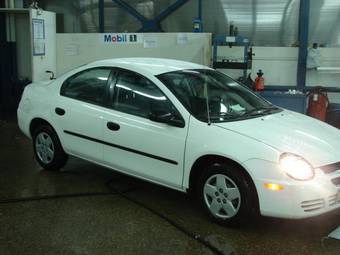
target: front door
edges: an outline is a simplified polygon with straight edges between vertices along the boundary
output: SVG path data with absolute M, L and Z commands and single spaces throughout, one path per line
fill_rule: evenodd
M 188 126 L 188 119 L 183 119 L 174 106 L 161 90 L 152 82 L 143 76 L 134 72 L 126 70 L 121 70 L 118 74 L 114 88 L 113 97 L 109 106 L 111 109 L 106 112 L 103 121 L 103 138 L 106 143 L 104 146 L 104 159 L 105 163 L 118 170 L 126 172 L 134 175 L 170 186 L 180 188 L 182 184 L 184 156 L 185 144 Z M 187 124 L 183 127 L 178 127 L 150 120 L 151 107 L 159 109 L 171 109 L 182 121 Z

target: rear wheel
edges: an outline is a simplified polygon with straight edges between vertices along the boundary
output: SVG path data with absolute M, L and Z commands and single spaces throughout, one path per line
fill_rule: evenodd
M 204 170 L 199 180 L 197 188 L 198 196 L 202 205 L 211 218 L 218 222 L 233 226 L 242 225 L 248 222 L 255 215 L 256 207 L 254 192 L 252 186 L 239 168 L 225 164 L 213 164 Z
M 36 160 L 44 169 L 49 170 L 58 170 L 63 167 L 66 163 L 68 158 L 67 154 L 64 151 L 61 145 L 58 137 L 56 133 L 53 128 L 48 125 L 42 125 L 35 129 L 33 133 L 33 146 Z

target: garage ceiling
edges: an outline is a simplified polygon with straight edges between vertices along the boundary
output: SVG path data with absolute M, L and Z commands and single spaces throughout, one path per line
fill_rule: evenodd
M 298 19 L 300 0 L 203 0 L 203 23 L 205 32 L 222 33 L 227 33 L 231 22 L 238 27 L 240 35 L 250 38 L 254 45 L 273 46 L 290 46 L 297 43 L 298 33 Z M 340 4 L 340 0 L 310 0 L 310 29 L 309 33 L 310 43 L 316 42 L 333 46 L 340 46 Z M 98 32 L 98 0 L 77 0 L 73 1 L 41 0 L 41 4 L 45 9 L 63 13 L 66 20 L 73 20 L 73 22 L 65 22 L 65 32 Z M 105 31 L 116 32 L 135 31 L 141 26 L 137 20 L 115 5 L 111 0 L 105 0 Z M 197 17 L 198 0 L 189 0 L 189 2 L 162 22 L 163 29 L 168 32 L 192 31 L 192 20 Z M 153 18 L 176 0 L 124 0 L 148 18 Z

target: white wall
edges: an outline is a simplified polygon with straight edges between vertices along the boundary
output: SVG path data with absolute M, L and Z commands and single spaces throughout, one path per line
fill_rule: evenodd
M 76 67 L 96 60 L 112 58 L 127 57 L 159 57 L 170 58 L 189 61 L 210 66 L 211 50 L 211 33 L 188 33 L 186 34 L 188 41 L 184 44 L 177 44 L 177 33 L 150 33 L 142 35 L 144 38 L 154 38 L 157 42 L 157 47 L 153 48 L 145 48 L 143 42 L 136 44 L 103 43 L 103 34 L 94 33 L 94 34 L 64 34 L 57 34 L 57 74 L 59 75 Z
M 340 87 L 340 71 L 337 72 L 337 73 L 326 71 L 308 70 L 307 72 L 306 83 L 310 86 L 319 85 L 326 86 L 336 86 Z M 319 48 L 320 54 L 321 55 L 320 62 L 321 67 L 339 67 L 340 69 L 340 48 Z
M 298 59 L 298 49 L 290 47 L 254 47 L 252 51 L 256 54 L 253 58 L 252 73 L 252 77 L 255 78 L 258 70 L 261 69 L 265 74 L 266 84 L 271 85 L 276 85 L 295 86 L 296 84 L 297 65 Z
M 36 10 L 31 10 L 30 15 L 31 19 L 30 20 L 31 26 L 30 24 L 31 32 L 31 45 L 32 67 L 32 81 L 49 80 L 50 75 L 45 73 L 47 69 L 56 73 L 56 17 L 55 13 L 51 12 L 44 11 L 40 13 Z M 45 27 L 45 56 L 33 56 L 33 52 L 32 23 L 32 18 L 43 19 Z

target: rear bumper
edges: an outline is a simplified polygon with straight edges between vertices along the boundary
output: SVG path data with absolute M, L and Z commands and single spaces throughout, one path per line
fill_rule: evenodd
M 27 112 L 23 109 L 22 105 L 19 105 L 17 112 L 17 115 L 18 125 L 20 129 L 27 137 L 31 138 L 31 136 L 29 128 L 30 124 L 30 120 L 28 112 Z
M 293 180 L 287 176 L 280 169 L 278 165 L 272 162 L 255 159 L 244 162 L 253 179 L 258 192 L 260 211 L 261 215 L 266 216 L 282 218 L 297 219 L 307 218 L 321 215 L 340 208 L 340 185 L 336 185 L 331 181 L 340 177 L 340 171 L 330 174 L 326 174 L 320 169 L 315 169 L 316 175 L 312 181 L 297 181 Z M 275 191 L 266 189 L 264 186 L 265 183 L 274 183 L 284 186 L 283 190 Z

